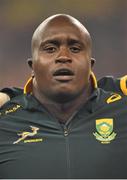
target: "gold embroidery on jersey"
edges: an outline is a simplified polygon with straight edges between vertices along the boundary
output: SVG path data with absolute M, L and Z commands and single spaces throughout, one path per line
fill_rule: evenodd
M 116 135 L 115 131 L 114 133 L 113 130 L 113 119 L 109 118 L 110 119 L 105 118 L 103 119 L 97 119 L 96 122 L 96 130 L 98 131 L 92 134 L 96 137 L 96 139 L 102 143 L 103 144 L 107 144 L 111 142 L 111 141 L 115 139 Z
M 12 108 L 5 111 L 5 114 L 8 114 L 14 112 L 22 106 L 19 105 L 17 105 L 13 107 Z
M 44 140 L 41 138 L 39 139 L 32 139 L 24 140 L 24 143 L 29 143 L 38 142 L 42 142 Z
M 2 112 L 0 112 L 0 116 L 9 114 L 10 113 L 17 111 L 21 106 L 22 105 L 16 105 Z
M 121 95 L 114 93 L 116 94 L 114 94 L 107 99 L 106 102 L 109 103 L 107 104 L 112 103 L 121 99 L 123 97 Z
M 32 137 L 36 135 L 38 130 L 39 130 L 39 128 L 34 126 L 30 126 L 32 131 L 33 132 L 26 132 L 18 133 L 18 136 L 22 136 L 16 141 L 12 143 L 15 144 L 17 144 L 22 141 L 23 141 L 28 137 Z M 37 138 L 36 141 L 37 143 Z M 38 142 L 39 142 L 39 141 L 38 140 Z

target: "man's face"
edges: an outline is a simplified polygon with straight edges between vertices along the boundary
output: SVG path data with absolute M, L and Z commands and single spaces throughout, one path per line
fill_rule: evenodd
M 34 86 L 38 91 L 40 93 L 47 98 L 54 101 L 59 102 L 64 102 L 69 101 L 80 95 L 85 89 L 89 85 L 89 81 L 91 66 L 91 62 L 89 52 L 89 48 L 87 42 L 87 35 L 74 25 L 69 23 L 64 23 L 60 22 L 56 23 L 50 25 L 46 27 L 42 34 L 39 46 L 37 50 L 37 56 L 35 60 L 33 60 L 32 68 L 33 68 L 35 78 L 34 79 Z

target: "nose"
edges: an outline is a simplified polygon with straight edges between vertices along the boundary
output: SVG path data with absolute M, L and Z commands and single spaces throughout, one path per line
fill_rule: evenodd
M 72 61 L 71 56 L 70 58 L 69 50 L 67 48 L 63 47 L 61 47 L 55 61 L 55 63 L 71 63 Z

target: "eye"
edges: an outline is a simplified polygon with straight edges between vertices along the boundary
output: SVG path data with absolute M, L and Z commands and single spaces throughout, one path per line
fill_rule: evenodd
M 41 44 L 40 48 L 40 52 L 41 50 L 42 52 L 51 54 L 57 51 L 57 46 L 55 44 L 51 43 L 47 43 L 45 44 Z
M 48 53 L 53 53 L 58 49 L 54 46 L 47 46 L 49 47 L 44 47 L 43 50 Z
M 81 50 L 81 48 L 77 46 L 71 46 L 70 48 L 71 52 L 75 53 L 79 53 Z

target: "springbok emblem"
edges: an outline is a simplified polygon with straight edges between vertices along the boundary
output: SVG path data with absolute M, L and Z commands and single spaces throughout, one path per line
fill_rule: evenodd
M 19 142 L 24 140 L 28 137 L 32 137 L 36 135 L 38 130 L 39 130 L 39 128 L 32 126 L 30 126 L 32 131 L 33 132 L 27 132 L 19 133 L 18 136 L 22 136 L 16 141 L 12 143 L 15 144 L 19 143 Z

